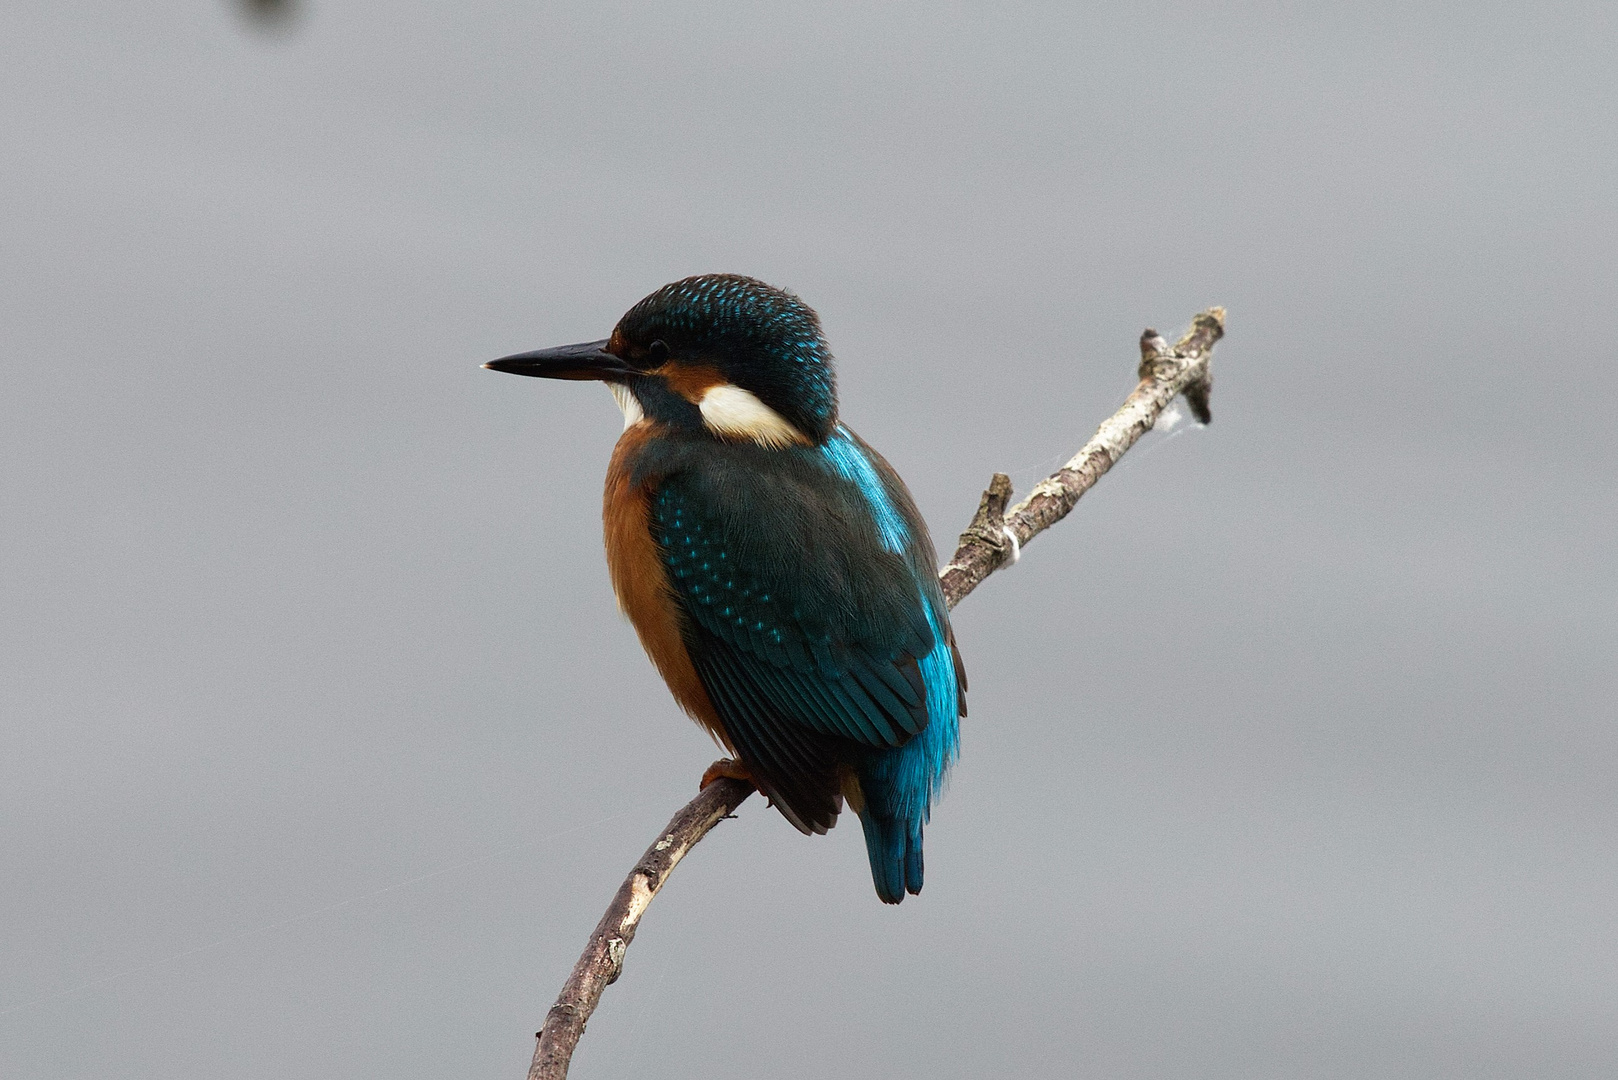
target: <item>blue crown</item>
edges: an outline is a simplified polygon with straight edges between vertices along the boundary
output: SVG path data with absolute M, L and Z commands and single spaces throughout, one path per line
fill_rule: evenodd
M 815 312 L 795 295 L 752 278 L 737 275 L 717 274 L 690 277 L 664 286 L 637 303 L 621 318 L 613 338 L 642 348 L 660 339 L 677 355 L 716 364 L 732 383 L 748 390 L 819 443 L 829 436 L 836 423 L 837 401 L 832 359 Z

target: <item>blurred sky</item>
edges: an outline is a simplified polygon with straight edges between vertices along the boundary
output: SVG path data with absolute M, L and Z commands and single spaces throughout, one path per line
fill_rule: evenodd
M 539 1022 L 615 887 L 715 754 L 672 702 L 613 606 L 600 547 L 597 501 L 619 414 L 600 388 L 506 378 L 477 365 L 512 351 L 600 337 L 645 292 L 690 272 L 742 271 L 794 289 L 820 311 L 839 361 L 845 419 L 895 463 L 947 548 L 996 469 L 1025 489 L 1071 454 L 1130 389 L 1141 327 L 1176 333 L 1205 305 L 1229 307 L 1209 427 L 1148 436 L 1067 520 L 961 606 L 955 623 L 972 681 L 963 760 L 927 834 L 927 892 L 894 910 L 875 901 L 857 827 L 809 841 L 755 799 L 694 852 L 656 904 L 577 1055 L 575 1076 L 1342 1078 L 1618 1076 L 1618 599 L 1614 307 L 1618 286 L 1618 18 L 1612 4 L 816 4 L 304 2 L 277 26 L 216 0 L 123 5 L 61 0 L 0 9 L 0 1075 L 11 1078 L 519 1077 Z

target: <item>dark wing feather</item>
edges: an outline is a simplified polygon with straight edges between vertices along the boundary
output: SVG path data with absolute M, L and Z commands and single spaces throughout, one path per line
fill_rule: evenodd
M 883 550 L 846 501 L 850 497 L 824 477 L 716 477 L 694 470 L 666 478 L 653 494 L 651 518 L 673 589 L 693 627 L 702 630 L 703 650 L 733 651 L 738 672 L 781 713 L 820 732 L 875 747 L 901 745 L 926 725 L 925 692 L 915 665 L 934 645 L 913 571 L 900 555 Z
M 732 654 L 716 651 L 693 657 L 698 674 L 725 723 L 726 731 L 743 761 L 749 765 L 762 790 L 777 805 L 792 824 L 805 833 L 824 833 L 834 825 L 842 806 L 838 771 L 838 755 L 835 740 L 784 719 L 731 662 Z
M 885 549 L 856 488 L 831 476 L 811 453 L 709 445 L 705 454 L 660 477 L 650 499 L 650 523 L 663 554 L 670 585 L 686 618 L 685 640 L 696 668 L 738 749 L 772 796 L 801 827 L 827 824 L 837 811 L 836 761 L 848 761 L 860 748 L 900 747 L 927 725 L 926 695 L 917 662 L 935 647 L 913 563 L 903 555 Z

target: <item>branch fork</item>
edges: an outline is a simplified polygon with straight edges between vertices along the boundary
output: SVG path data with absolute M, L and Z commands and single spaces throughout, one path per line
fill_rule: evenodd
M 1119 409 L 1059 471 L 1037 484 L 1023 500 L 1006 511 L 1011 482 L 998 472 L 981 498 L 978 513 L 961 537 L 956 552 L 940 573 L 946 597 L 952 608 L 988 576 L 1010 561 L 1013 537 L 1018 550 L 1069 513 L 1080 498 L 1139 438 L 1154 427 L 1159 416 L 1176 397 L 1183 394 L 1198 422 L 1210 422 L 1211 358 L 1213 346 L 1224 334 L 1225 310 L 1217 306 L 1197 315 L 1190 330 L 1171 348 L 1157 331 L 1149 328 L 1140 336 L 1139 383 Z

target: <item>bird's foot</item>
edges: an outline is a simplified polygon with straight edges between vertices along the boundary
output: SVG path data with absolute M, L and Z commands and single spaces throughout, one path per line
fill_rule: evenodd
M 757 784 L 744 764 L 734 759 L 724 758 L 713 762 L 703 774 L 699 786 L 699 790 L 705 789 L 719 779 L 726 778 L 738 780 L 757 788 Z

